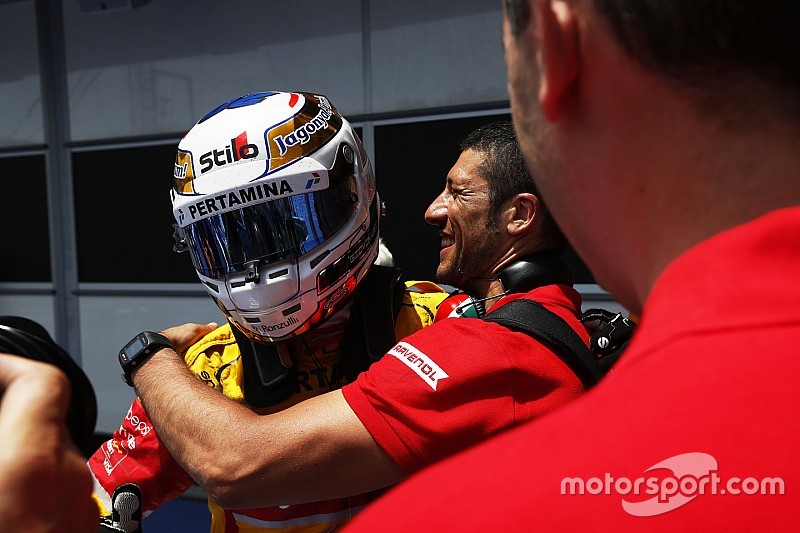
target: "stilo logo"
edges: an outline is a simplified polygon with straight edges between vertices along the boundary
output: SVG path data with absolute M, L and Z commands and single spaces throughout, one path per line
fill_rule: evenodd
M 691 452 L 673 456 L 657 463 L 645 470 L 645 475 L 632 480 L 625 477 L 615 478 L 609 473 L 605 473 L 604 478 L 595 477 L 585 480 L 581 478 L 562 478 L 561 483 L 561 495 L 604 495 L 618 494 L 622 496 L 622 507 L 628 514 L 639 517 L 648 517 L 660 515 L 680 508 L 700 496 L 709 495 L 785 495 L 785 484 L 783 479 L 778 477 L 766 477 L 759 480 L 752 477 L 731 477 L 726 480 L 721 479 L 717 472 L 718 466 L 717 460 L 709 454 L 698 452 Z M 651 496 L 645 500 L 641 496 Z
M 237 137 L 230 139 L 230 145 L 226 145 L 223 149 L 215 149 L 205 153 L 199 157 L 199 163 L 201 164 L 200 173 L 209 171 L 215 166 L 222 166 L 244 159 L 251 159 L 257 157 L 259 153 L 257 145 L 248 143 L 246 132 L 242 132 Z

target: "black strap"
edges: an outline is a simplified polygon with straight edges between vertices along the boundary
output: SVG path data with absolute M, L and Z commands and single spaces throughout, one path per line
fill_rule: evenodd
M 563 319 L 549 311 L 537 302 L 529 299 L 517 299 L 502 305 L 485 316 L 484 320 L 497 323 L 509 328 L 522 331 L 544 341 L 553 347 L 556 354 L 568 365 L 581 381 L 586 389 L 596 384 L 604 374 L 596 358 L 589 350 L 580 337 Z
M 288 368 L 282 363 L 277 345 L 257 342 L 249 338 L 232 323 L 231 328 L 239 348 L 242 365 L 242 385 L 244 397 L 248 404 L 258 408 L 273 406 L 286 400 L 294 393 L 297 383 L 295 367 Z
M 354 298 L 343 344 L 341 365 L 345 376 L 351 381 L 391 349 L 396 342 L 395 333 L 395 321 L 400 309 L 405 288 L 401 281 L 402 273 L 398 268 L 379 265 L 373 265 L 366 277 L 360 285 Z M 391 300 L 391 305 L 387 305 L 387 299 Z

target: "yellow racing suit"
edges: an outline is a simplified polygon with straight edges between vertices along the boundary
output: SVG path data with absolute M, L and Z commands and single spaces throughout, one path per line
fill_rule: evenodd
M 88 461 L 95 481 L 94 495 L 103 515 L 110 515 L 111 497 L 116 487 L 125 483 L 135 483 L 141 488 L 143 512 L 147 515 L 169 500 L 178 496 L 192 485 L 193 480 L 175 461 L 160 441 L 140 401 L 135 399 L 122 424 Z M 354 497 L 322 502 L 248 510 L 225 511 L 209 501 L 212 518 L 211 531 L 220 533 L 274 531 L 298 533 L 331 531 L 343 524 L 376 495 L 362 495 Z M 345 384 L 346 378 L 340 367 L 342 343 L 349 313 L 345 310 L 338 313 L 310 334 L 291 342 L 289 346 L 297 377 L 293 392 L 287 400 L 267 408 L 251 408 L 260 414 L 277 412 L 311 397 L 326 393 Z M 184 356 L 187 365 L 196 376 L 234 401 L 245 403 L 240 352 L 229 323 L 212 332 L 188 349 Z M 429 282 L 406 282 L 401 305 L 395 321 L 395 338 L 400 339 L 432 323 L 439 305 L 448 295 L 440 286 Z

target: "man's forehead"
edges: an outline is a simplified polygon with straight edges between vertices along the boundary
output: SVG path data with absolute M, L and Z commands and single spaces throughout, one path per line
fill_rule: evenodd
M 483 154 L 473 149 L 468 149 L 463 151 L 456 162 L 447 174 L 447 184 L 460 184 L 469 182 L 474 185 L 485 186 L 486 180 L 482 172 Z

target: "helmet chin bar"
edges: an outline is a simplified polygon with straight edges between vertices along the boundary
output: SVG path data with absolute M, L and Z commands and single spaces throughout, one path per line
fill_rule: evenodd
M 300 265 L 307 261 L 313 266 L 315 259 L 288 260 L 267 265 L 259 260 L 248 261 L 241 272 L 227 276 L 223 281 L 207 278 L 198 272 L 209 293 L 226 316 L 249 338 L 265 344 L 286 342 L 306 333 L 322 324 L 349 302 L 358 284 L 368 271 L 377 254 L 378 232 L 378 194 L 373 197 L 369 210 L 369 220 L 364 220 L 360 226 L 347 249 L 337 258 L 317 272 L 315 284 L 302 291 Z M 328 256 L 329 250 L 321 255 Z
M 314 314 L 304 323 L 282 337 L 265 337 L 245 327 L 217 302 L 220 307 L 234 326 L 251 339 L 266 344 L 287 342 L 306 333 L 329 319 L 348 303 L 358 284 L 358 276 L 354 273 L 337 289 L 321 302 Z M 364 269 L 364 276 L 368 270 L 368 269 Z M 294 318 L 290 316 L 288 322 Z
M 361 278 L 365 276 L 375 258 L 377 252 L 378 232 L 378 194 L 373 197 L 369 211 L 370 216 L 368 230 L 352 243 L 344 254 L 319 272 L 316 283 L 318 296 L 335 285 L 341 283 L 339 287 L 335 289 L 327 296 L 319 300 L 316 310 L 306 321 L 290 331 L 286 335 L 265 337 L 232 319 L 248 337 L 263 343 L 281 343 L 299 336 L 315 328 L 326 321 L 344 306 L 351 298 Z M 250 261 L 246 266 L 245 282 L 258 283 L 259 275 L 258 261 Z M 285 309 L 286 327 L 294 326 L 290 322 L 296 319 L 295 314 L 302 309 L 302 298 L 298 305 Z M 239 314 L 242 320 L 247 321 L 247 317 Z M 369 257 L 371 250 L 374 256 Z

